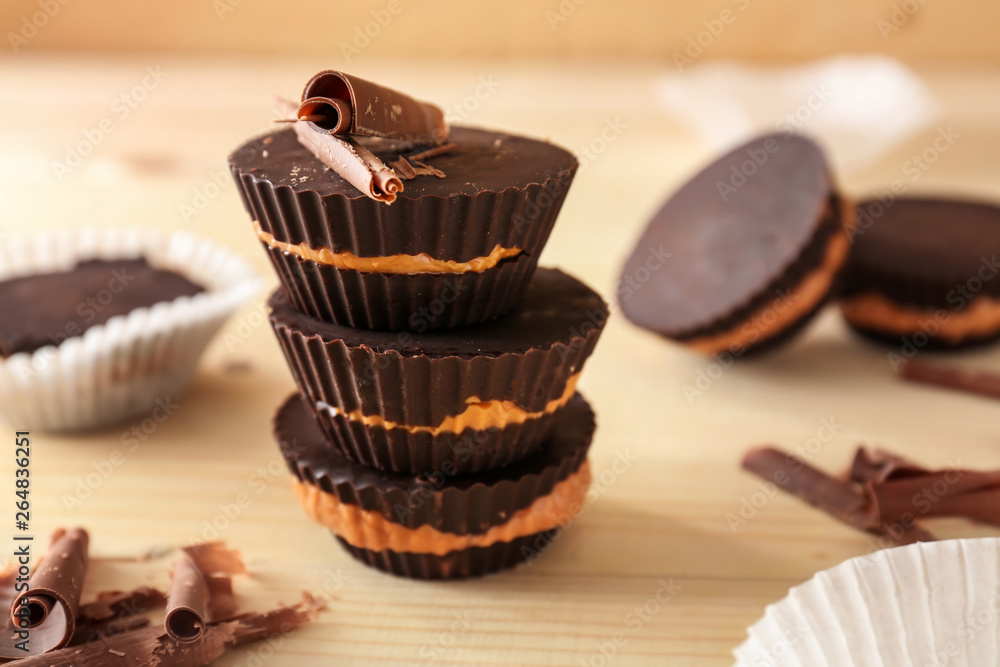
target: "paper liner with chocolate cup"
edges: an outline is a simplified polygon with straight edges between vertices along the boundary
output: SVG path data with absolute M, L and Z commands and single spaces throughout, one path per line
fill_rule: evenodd
M 307 317 L 282 300 L 280 291 L 269 300 L 270 319 L 297 384 L 331 447 L 353 460 L 383 470 L 412 474 L 440 470 L 465 474 L 509 464 L 533 452 L 549 434 L 560 409 L 572 397 L 575 382 L 600 335 L 609 312 L 601 297 L 576 279 L 555 269 L 539 269 L 519 306 L 507 316 L 493 322 L 463 328 L 419 334 L 364 331 L 323 322 Z
M 852 236 L 853 250 L 845 270 L 840 306 L 844 317 L 855 331 L 898 349 L 906 343 L 919 349 L 956 350 L 994 341 L 1000 336 L 1000 205 L 965 200 L 902 197 L 891 200 L 865 200 L 858 205 L 859 226 Z
M 583 506 L 591 474 L 586 458 L 595 427 L 593 411 L 578 393 L 559 415 L 552 437 L 535 454 L 514 464 L 475 475 L 453 476 L 442 473 L 415 476 L 383 472 L 352 462 L 328 446 L 299 395 L 290 397 L 275 416 L 275 436 L 294 477 L 293 486 L 307 514 L 345 542 L 356 559 L 399 576 L 422 578 L 467 578 L 511 567 L 543 550 L 558 529 L 571 521 Z
M 305 85 L 295 117 L 321 116 L 325 119 L 308 123 L 315 130 L 334 134 L 347 134 L 359 136 L 370 136 L 413 141 L 440 142 L 448 139 L 448 129 L 442 110 L 435 105 L 418 101 L 402 93 L 339 71 L 327 70 L 317 74 Z
M 20 428 L 71 430 L 91 428 L 143 415 L 177 400 L 191 379 L 201 353 L 228 317 L 256 293 L 260 284 L 249 264 L 227 249 L 184 232 L 167 233 L 141 228 L 109 228 L 59 231 L 6 240 L 0 247 L 0 286 L 0 301 L 9 315 L 15 307 L 40 311 L 30 318 L 16 318 L 0 321 L 0 338 L 12 354 L 0 360 L 0 416 Z M 90 278 L 71 288 L 46 288 L 46 280 L 32 281 L 30 277 L 69 271 L 91 260 L 123 263 L 106 277 L 97 294 L 85 294 L 84 285 L 94 282 Z M 143 258 L 155 269 L 179 274 L 183 282 L 202 288 L 196 294 L 180 296 L 163 290 L 173 281 L 163 272 L 138 277 L 132 272 L 137 258 Z M 153 305 L 130 309 L 130 305 L 148 296 Z M 41 323 L 56 327 L 55 331 L 28 329 Z M 54 313 L 65 311 L 65 322 Z M 112 311 L 117 316 L 103 321 Z M 14 283 L 18 289 L 3 290 Z
M 532 275 L 575 174 L 578 162 L 569 152 L 545 142 L 472 128 L 453 128 L 453 148 L 426 160 L 447 177 L 420 176 L 408 181 L 391 206 L 365 196 L 350 183 L 328 169 L 287 130 L 271 133 L 248 142 L 229 157 L 230 167 L 263 247 L 268 251 L 284 288 L 297 308 L 311 316 L 352 327 L 391 330 L 422 330 L 470 325 L 498 317 L 513 307 Z M 357 141 L 386 164 L 424 150 L 415 144 L 380 140 Z
M 763 617 L 747 629 L 747 640 L 734 650 L 737 667 L 768 665 L 775 667 L 814 667 L 821 664 L 842 667 L 912 667 L 918 665 L 1000 665 L 997 638 L 1000 634 L 996 600 L 1000 567 L 1000 538 L 985 538 L 915 544 L 857 557 L 818 574 L 806 583 L 792 588 L 784 599 L 767 607 Z
M 717 159 L 674 193 L 652 219 L 623 268 L 618 296 L 624 315 L 634 323 L 704 354 L 730 354 L 736 357 L 764 350 L 791 337 L 811 320 L 834 291 L 850 247 L 847 231 L 854 226 L 854 207 L 840 199 L 821 148 L 802 136 L 777 134 L 761 136 Z

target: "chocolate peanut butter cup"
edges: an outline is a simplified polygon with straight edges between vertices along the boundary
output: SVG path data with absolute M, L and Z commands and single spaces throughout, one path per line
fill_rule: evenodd
M 737 357 L 769 348 L 791 337 L 810 321 L 835 289 L 849 249 L 848 232 L 854 226 L 854 208 L 839 197 L 821 149 L 809 139 L 795 135 L 774 134 L 759 137 L 719 158 L 680 188 L 653 217 L 623 269 L 618 292 L 622 310 L 632 322 L 704 354 L 730 354 Z
M 297 394 L 288 399 L 275 416 L 275 435 L 294 478 L 295 491 L 308 515 L 331 531 L 353 556 L 365 563 L 397 575 L 425 579 L 448 579 L 478 576 L 513 566 L 544 551 L 561 528 L 570 522 L 583 506 L 590 479 L 587 455 L 595 427 L 593 411 L 577 393 L 558 414 L 552 436 L 536 453 L 514 464 L 475 475 L 458 476 L 442 472 L 416 476 L 382 472 L 351 461 L 329 446 L 309 413 L 307 403 Z
M 269 303 L 271 321 L 299 389 L 332 449 L 357 462 L 383 470 L 411 474 L 444 470 L 452 474 L 464 474 L 509 464 L 533 452 L 548 436 L 559 413 L 572 397 L 577 377 L 597 342 L 609 313 L 600 295 L 567 274 L 555 269 L 539 269 L 518 306 L 506 316 L 495 321 L 457 329 L 424 333 L 365 331 L 323 322 L 299 312 L 276 292 Z
M 448 145 L 436 147 L 384 138 L 354 137 L 354 142 L 409 179 L 389 203 L 371 198 L 329 168 L 298 140 L 293 130 L 278 131 L 251 140 L 232 153 L 229 164 L 254 227 L 296 309 L 318 319 L 352 327 L 380 330 L 425 330 L 463 326 L 492 319 L 513 308 L 531 278 L 578 166 L 572 154 L 547 142 L 471 128 L 451 128 Z
M 1000 330 L 1000 206 L 989 203 L 938 198 L 900 198 L 862 201 L 858 206 L 859 225 L 853 236 L 853 251 L 845 270 L 844 285 L 840 306 L 845 319 L 855 330 L 869 338 L 898 348 L 907 342 L 919 349 L 959 349 L 996 340 Z
M 6 240 L 0 248 L 0 392 L 0 418 L 17 427 L 62 431 L 87 430 L 169 408 L 190 382 L 202 352 L 229 316 L 255 294 L 260 285 L 249 264 L 227 249 L 184 232 L 165 233 L 147 228 L 59 229 Z

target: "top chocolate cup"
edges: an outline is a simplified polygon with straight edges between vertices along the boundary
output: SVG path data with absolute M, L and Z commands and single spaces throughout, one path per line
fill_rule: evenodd
M 450 134 L 451 149 L 424 161 L 445 176 L 421 175 L 407 181 L 392 205 L 369 198 L 323 164 L 287 130 L 270 133 L 247 142 L 230 155 L 229 162 L 245 206 L 295 308 L 320 320 L 354 328 L 421 331 L 470 325 L 495 318 L 514 308 L 531 277 L 576 171 L 577 161 L 569 152 L 546 142 L 480 129 L 454 127 Z M 427 149 L 410 142 L 354 137 L 386 164 Z

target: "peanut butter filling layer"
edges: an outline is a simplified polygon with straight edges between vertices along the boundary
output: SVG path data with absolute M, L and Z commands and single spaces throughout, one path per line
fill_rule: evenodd
M 565 405 L 574 395 L 580 373 L 570 377 L 561 396 L 548 402 L 542 411 L 535 412 L 527 411 L 511 401 L 497 400 L 482 401 L 477 397 L 470 397 L 467 401 L 467 407 L 461 414 L 447 417 L 437 426 L 414 426 L 397 423 L 377 415 L 364 415 L 359 409 L 346 413 L 321 401 L 317 405 L 319 409 L 326 410 L 334 416 L 344 415 L 348 420 L 362 423 L 367 426 L 379 426 L 388 429 L 402 428 L 412 433 L 429 433 L 434 436 L 444 433 L 461 433 L 464 429 L 484 430 L 495 428 L 501 429 L 512 424 L 521 424 L 532 419 L 537 419 L 554 412 Z
M 388 550 L 441 556 L 450 552 L 475 547 L 484 547 L 556 528 L 570 522 L 583 506 L 591 478 L 589 463 L 585 461 L 573 474 L 556 484 L 550 493 L 535 499 L 531 505 L 513 514 L 505 523 L 491 527 L 486 533 L 461 535 L 442 532 L 428 525 L 410 528 L 388 520 L 379 512 L 361 509 L 358 505 L 341 502 L 335 495 L 327 493 L 309 483 L 293 479 L 293 488 L 307 514 L 313 519 L 355 547 L 376 551 Z
M 269 247 L 315 263 L 332 266 L 339 269 L 388 274 L 458 274 L 470 272 L 482 272 L 492 268 L 504 259 L 516 256 L 522 251 L 518 248 L 505 248 L 498 244 L 488 256 L 478 257 L 466 262 L 435 259 L 426 254 L 361 257 L 348 251 L 336 252 L 327 247 L 313 248 L 304 243 L 294 244 L 277 240 L 273 235 L 262 229 L 259 223 L 255 221 L 254 225 L 258 238 Z
M 684 341 L 686 345 L 704 354 L 744 349 L 762 342 L 786 329 L 813 310 L 829 293 L 836 276 L 849 254 L 850 242 L 846 233 L 838 232 L 829 240 L 821 265 L 805 276 L 789 294 L 777 297 L 770 303 L 760 309 L 748 320 L 729 331 L 717 335 Z M 844 204 L 844 210 L 854 210 L 853 204 Z
M 988 337 L 1000 331 L 1000 301 L 984 296 L 975 297 L 964 310 L 949 310 L 945 309 L 923 310 L 897 305 L 879 294 L 869 293 L 843 300 L 840 305 L 845 318 L 852 324 L 859 327 L 902 336 L 924 332 L 933 337 L 956 345 L 967 339 Z M 932 327 L 937 329 L 935 333 L 931 333 Z

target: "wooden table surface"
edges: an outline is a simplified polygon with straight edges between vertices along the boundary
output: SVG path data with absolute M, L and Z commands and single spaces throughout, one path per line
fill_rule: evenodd
M 800 341 L 769 357 L 722 369 L 613 317 L 579 385 L 597 409 L 599 426 L 592 452 L 598 492 L 572 528 L 532 565 L 472 582 L 424 583 L 393 578 L 356 563 L 300 511 L 270 432 L 271 413 L 294 386 L 262 311 L 262 298 L 230 321 L 210 349 L 189 392 L 174 398 L 180 408 L 133 451 L 121 441 L 130 423 L 73 438 L 35 432 L 33 455 L 34 524 L 39 535 L 59 525 L 80 524 L 91 530 L 94 565 L 84 595 L 140 580 L 164 582 L 169 557 L 139 566 L 119 558 L 216 537 L 243 551 L 253 572 L 236 583 L 243 607 L 260 609 L 297 599 L 303 589 L 325 593 L 331 604 L 315 624 L 276 643 L 226 656 L 220 665 L 330 665 L 730 665 L 730 652 L 765 606 L 813 574 L 873 548 L 869 539 L 784 496 L 765 497 L 738 463 L 747 446 L 768 441 L 809 451 L 815 464 L 833 471 L 847 464 L 857 443 L 879 444 L 932 465 L 998 466 L 1000 403 L 903 384 L 893 376 L 884 351 L 861 343 L 828 310 Z M 40 55 L 29 52 L 0 61 L 0 239 L 44 228 L 89 225 L 134 225 L 190 229 L 228 244 L 250 258 L 271 287 L 276 283 L 226 170 L 227 151 L 268 125 L 272 92 L 295 96 L 306 77 L 330 64 L 317 60 L 189 60 L 160 56 L 109 58 Z M 575 150 L 599 136 L 610 121 L 623 129 L 577 178 L 541 263 L 571 270 L 611 298 L 620 266 L 649 214 L 691 171 L 710 157 L 706 146 L 654 105 L 653 84 L 666 65 L 381 61 L 361 55 L 350 70 L 452 107 L 465 101 L 464 121 L 550 138 Z M 960 139 L 911 188 L 1000 196 L 999 71 L 921 68 Z M 900 176 L 905 162 L 933 142 L 933 127 L 842 184 L 850 194 L 863 194 Z M 934 526 L 942 537 L 991 534 L 958 521 Z M 961 356 L 955 362 L 1000 368 L 996 351 Z M 12 485 L 12 456 L 4 456 L 0 484 Z M 745 502 L 759 505 L 735 528 L 730 524 Z M 68 174 L 55 164 L 75 162 L 71 152 L 88 152 Z M 684 385 L 701 386 L 703 394 L 686 397 Z M 656 594 L 671 587 L 674 595 L 661 605 Z

